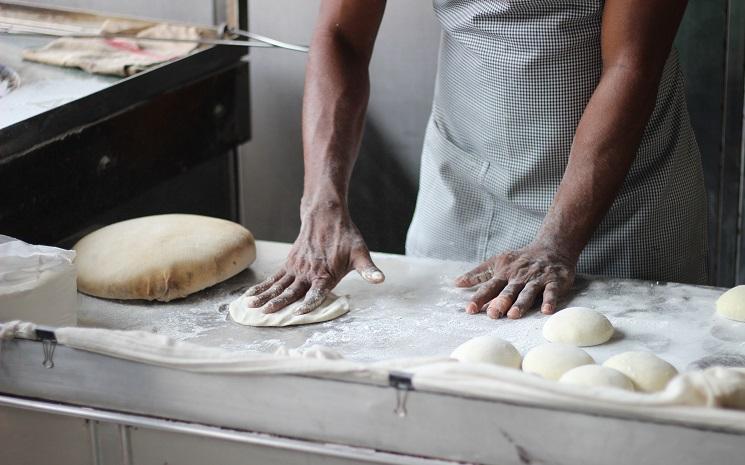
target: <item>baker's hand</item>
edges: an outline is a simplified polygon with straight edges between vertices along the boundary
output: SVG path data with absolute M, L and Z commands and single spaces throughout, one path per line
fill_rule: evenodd
M 456 279 L 456 285 L 461 288 L 482 284 L 472 297 L 466 308 L 466 313 L 475 314 L 485 310 L 490 318 L 498 318 L 506 315 L 512 319 L 520 318 L 535 302 L 541 294 L 543 302 L 540 310 L 545 314 L 555 313 L 558 298 L 570 289 L 574 281 L 577 258 L 566 257 L 547 246 L 531 245 L 525 248 L 497 255 Z
M 273 313 L 299 300 L 304 297 L 303 303 L 295 313 L 300 314 L 308 313 L 322 304 L 327 295 L 347 273 L 354 269 L 369 283 L 380 283 L 384 281 L 384 275 L 373 262 L 368 249 L 361 234 L 352 221 L 346 208 L 335 208 L 307 211 L 303 213 L 303 219 L 300 233 L 294 244 L 282 269 L 262 282 L 250 288 L 245 294 L 251 298 L 246 299 L 247 305 L 252 308 L 263 307 L 264 313 Z

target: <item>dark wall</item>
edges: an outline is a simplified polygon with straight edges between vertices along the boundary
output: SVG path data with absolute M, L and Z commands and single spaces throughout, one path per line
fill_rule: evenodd
M 745 282 L 745 258 L 743 254 L 743 179 L 741 168 L 743 153 L 742 144 L 744 48 L 743 38 L 745 10 L 741 1 L 711 0 L 690 2 L 677 39 L 677 44 L 686 75 L 689 111 L 701 151 L 708 197 L 710 283 L 722 286 Z
M 690 2 L 677 39 L 677 45 L 686 75 L 687 83 L 688 106 L 701 153 L 707 189 L 708 201 L 710 254 L 709 252 L 710 277 L 715 279 L 717 275 L 717 251 L 719 200 L 722 139 L 724 78 L 725 66 L 727 1 Z

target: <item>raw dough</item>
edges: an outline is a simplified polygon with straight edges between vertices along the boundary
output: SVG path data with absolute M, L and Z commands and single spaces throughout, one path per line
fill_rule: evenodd
M 565 344 L 557 343 L 547 343 L 535 347 L 526 354 L 522 362 L 522 369 L 524 372 L 537 374 L 544 378 L 552 380 L 557 380 L 566 372 L 576 367 L 595 363 L 592 357 L 580 348 Z
M 139 299 L 168 301 L 186 296 L 227 279 L 245 269 L 255 260 L 256 252 L 254 239 L 251 233 L 241 225 L 222 219 L 194 215 L 170 214 L 138 218 L 110 225 L 85 236 L 73 247 L 77 251 L 78 289 L 82 292 L 99 297 L 117 299 Z
M 607 342 L 612 336 L 614 332 L 613 326 L 605 316 L 594 310 L 582 307 L 572 307 L 560 311 L 550 317 L 544 325 L 543 330 L 543 337 L 550 342 L 559 342 L 581 347 L 598 345 Z
M 568 371 L 559 379 L 560 382 L 570 384 L 591 387 L 601 386 L 618 388 L 630 391 L 634 391 L 634 386 L 631 380 L 622 373 L 614 369 L 598 365 L 583 365 Z
M 636 390 L 644 392 L 655 392 L 664 390 L 670 380 L 676 376 L 678 372 L 674 366 L 658 357 L 654 354 L 649 352 L 635 351 L 629 351 L 614 356 L 605 361 L 603 366 L 615 369 L 628 377 L 633 383 Z
M 309 324 L 323 322 L 337 318 L 347 313 L 350 308 L 347 298 L 330 293 L 326 298 L 322 305 L 311 312 L 301 315 L 295 315 L 295 311 L 304 302 L 300 300 L 276 312 L 268 314 L 264 313 L 262 307 L 256 308 L 250 308 L 245 304 L 245 294 L 233 301 L 229 306 L 230 317 L 237 323 L 250 326 L 272 326 L 276 327 Z
M 738 321 L 745 321 L 745 285 L 741 285 L 730 289 L 720 296 L 716 302 L 717 313 L 726 318 Z
M 471 339 L 457 347 L 452 353 L 450 357 L 462 362 L 479 363 L 486 363 L 519 369 L 521 364 L 521 355 L 512 344 L 494 335 L 486 335 Z

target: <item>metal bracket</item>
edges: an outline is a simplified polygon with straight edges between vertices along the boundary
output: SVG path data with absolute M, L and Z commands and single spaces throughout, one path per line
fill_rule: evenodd
M 389 374 L 389 385 L 396 389 L 396 406 L 393 412 L 398 416 L 404 418 L 407 414 L 406 405 L 408 392 L 414 390 L 411 373 L 399 372 L 394 371 Z

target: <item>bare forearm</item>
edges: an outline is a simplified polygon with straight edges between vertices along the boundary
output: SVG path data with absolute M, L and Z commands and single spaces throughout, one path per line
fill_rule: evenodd
M 686 0 L 606 0 L 604 8 L 601 37 L 603 68 L 601 80 L 585 110 L 576 132 L 565 174 L 536 241 L 545 244 L 572 258 L 577 258 L 613 203 L 630 168 L 654 106 L 658 85 L 678 27 L 686 6 Z
M 301 208 L 301 228 L 284 264 L 278 272 L 248 290 L 246 304 L 252 308 L 262 308 L 265 313 L 272 313 L 302 299 L 296 315 L 311 312 L 324 302 L 328 294 L 349 271 L 357 270 L 364 280 L 371 283 L 383 283 L 384 276 L 371 259 L 369 250 L 360 232 L 351 220 L 346 202 L 349 180 L 359 146 L 369 92 L 368 65 L 386 0 L 322 0 L 312 42 L 306 77 L 302 119 L 305 172 L 304 192 Z
M 313 42 L 313 51 L 308 65 L 303 106 L 303 136 L 305 171 L 304 201 L 312 201 L 318 197 L 325 197 L 345 202 L 349 179 L 358 151 L 369 93 L 369 82 L 367 64 L 345 51 L 333 37 L 323 37 Z
M 565 174 L 539 234 L 538 241 L 549 245 L 573 258 L 578 257 L 616 198 L 633 161 L 647 122 L 654 107 L 658 77 L 645 75 L 640 70 L 617 68 L 606 71 L 587 107 L 577 129 Z
M 322 3 L 319 19 L 313 38 L 306 76 L 302 121 L 305 171 L 304 205 L 327 204 L 345 205 L 349 181 L 360 143 L 370 89 L 368 67 L 385 3 L 380 1 L 366 2 L 362 5 L 341 0 L 327 0 Z

